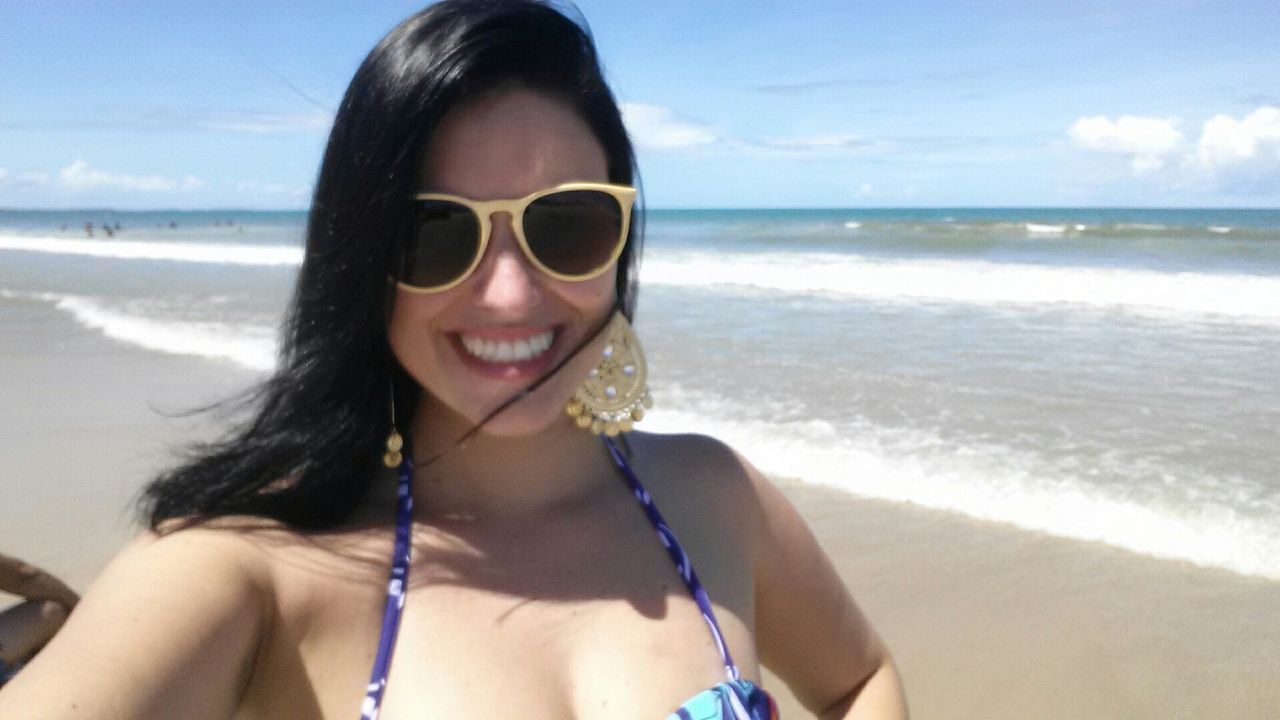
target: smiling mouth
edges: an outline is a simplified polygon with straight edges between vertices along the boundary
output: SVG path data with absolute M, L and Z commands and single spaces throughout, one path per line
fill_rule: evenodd
M 539 359 L 551 348 L 556 333 L 550 329 L 524 338 L 514 339 L 496 339 L 464 334 L 460 334 L 459 339 L 462 347 L 468 355 L 483 362 L 494 364 L 530 362 Z

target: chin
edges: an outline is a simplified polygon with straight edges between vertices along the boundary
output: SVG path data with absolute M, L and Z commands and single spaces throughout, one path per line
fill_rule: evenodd
M 480 432 L 485 435 L 498 438 L 515 438 L 532 436 L 558 430 L 577 430 L 564 409 L 565 402 L 552 407 L 526 408 L 520 407 L 527 399 L 518 403 L 495 416 L 481 428 Z M 483 418 L 479 417 L 471 420 L 473 425 L 480 422 Z
M 536 435 L 561 428 L 577 430 L 565 408 L 573 392 L 553 379 L 529 395 L 516 401 L 484 423 L 479 432 L 489 437 L 515 438 Z M 503 392 L 485 397 L 476 395 L 453 395 L 434 393 L 427 389 L 423 393 L 423 402 L 419 416 L 438 428 L 453 425 L 455 433 L 469 431 L 481 423 L 496 409 L 520 392 L 520 387 L 503 387 Z

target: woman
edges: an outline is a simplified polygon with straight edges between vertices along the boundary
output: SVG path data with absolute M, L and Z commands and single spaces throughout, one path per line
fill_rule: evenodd
M 639 223 L 628 222 L 634 197 L 633 152 L 586 32 L 557 12 L 531 0 L 440 3 L 407 20 L 382 41 L 359 68 L 337 115 L 313 201 L 305 257 L 286 330 L 279 372 L 262 387 L 254 414 L 236 434 L 149 488 L 152 529 L 112 563 L 59 637 L 0 697 L 0 716 L 20 708 L 41 717 L 500 717 L 688 717 L 767 718 L 775 713 L 757 681 L 760 660 L 772 666 L 807 706 L 825 717 L 898 717 L 904 714 L 896 674 L 886 652 L 787 501 L 741 458 L 707 437 L 618 434 L 643 414 L 643 362 L 625 320 L 634 306 Z

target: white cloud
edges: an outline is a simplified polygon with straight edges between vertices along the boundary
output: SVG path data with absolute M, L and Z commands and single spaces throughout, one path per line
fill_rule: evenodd
M 1247 165 L 1280 166 L 1280 107 L 1267 106 L 1256 110 L 1241 120 L 1222 114 L 1217 115 L 1205 122 L 1196 150 L 1196 160 L 1203 168 L 1213 171 Z
M 201 187 L 203 183 L 197 178 L 189 175 L 181 179 L 173 179 L 155 175 L 143 176 L 111 173 L 91 168 L 85 160 L 78 159 L 59 171 L 59 179 L 64 187 L 76 191 L 102 188 L 142 192 L 164 192 L 189 191 Z
M 265 183 L 252 181 L 240 181 L 235 184 L 235 189 L 240 192 L 262 195 L 279 196 L 285 196 L 293 198 L 303 198 L 310 194 L 311 188 L 305 187 L 291 186 L 281 183 Z
M 624 122 L 635 144 L 641 147 L 657 149 L 671 149 L 710 145 L 716 142 L 719 137 L 711 127 L 704 124 L 678 118 L 675 112 L 669 108 L 641 103 L 621 103 Z
M 1104 116 L 1078 118 L 1068 130 L 1069 137 L 1080 147 L 1100 152 L 1130 156 L 1132 169 L 1137 173 L 1150 172 L 1164 167 L 1168 157 L 1179 151 L 1184 143 L 1183 133 L 1176 127 L 1177 119 L 1171 119 L 1125 115 L 1113 120 Z
M 658 105 L 634 102 L 620 103 L 624 121 L 634 143 L 639 147 L 662 150 L 697 147 L 712 147 L 729 153 L 800 155 L 835 154 L 871 149 L 884 144 L 871 142 L 853 134 L 822 134 L 798 137 L 746 138 L 721 134 L 713 126 L 682 117 L 673 109 Z
M 1219 113 L 1203 123 L 1198 139 L 1191 144 L 1176 127 L 1177 120 L 1123 115 L 1114 121 L 1104 116 L 1079 118 L 1067 132 L 1077 146 L 1093 151 L 1128 156 L 1130 167 L 1135 174 L 1158 174 L 1163 179 L 1177 185 L 1197 184 L 1222 190 L 1254 191 L 1280 189 L 1280 107 L 1264 106 L 1239 119 Z
M 26 171 L 24 172 L 14 173 L 4 168 L 0 168 L 0 186 L 13 186 L 17 187 L 48 184 L 50 178 L 47 173 Z
M 869 145 L 866 141 L 854 135 L 846 134 L 823 135 L 795 138 L 769 138 L 761 141 L 761 145 L 768 149 L 800 153 L 820 153 L 863 148 Z
M 196 125 L 207 129 L 256 134 L 269 134 L 307 132 L 323 132 L 328 130 L 333 120 L 332 114 L 318 112 L 296 114 L 255 112 L 229 112 L 215 113 L 197 121 Z

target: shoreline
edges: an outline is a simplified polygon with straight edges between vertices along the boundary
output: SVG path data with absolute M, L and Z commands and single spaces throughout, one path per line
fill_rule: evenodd
M 1273 717 L 1280 704 L 1280 582 L 1146 556 L 1094 542 L 1065 539 L 945 512 L 872 499 L 786 479 L 777 482 L 804 516 L 896 657 L 915 718 Z M 135 530 L 129 504 L 146 480 L 169 463 L 179 443 L 208 436 L 210 424 L 200 417 L 165 417 L 228 396 L 259 376 L 226 362 L 157 353 L 105 338 L 43 302 L 0 301 L 0 368 L 7 412 L 0 420 L 0 493 L 0 550 L 45 567 L 81 591 Z M 777 696 L 785 718 L 808 717 L 772 675 L 765 684 Z

